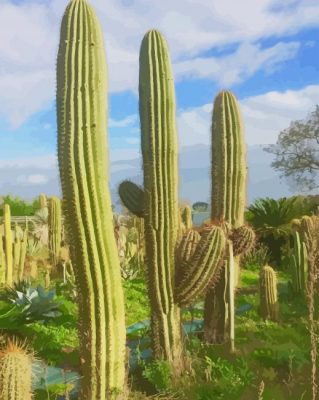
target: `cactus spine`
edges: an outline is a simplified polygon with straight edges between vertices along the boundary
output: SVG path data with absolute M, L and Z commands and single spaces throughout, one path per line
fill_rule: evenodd
M 211 216 L 212 221 L 225 221 L 233 228 L 238 228 L 244 223 L 244 217 L 246 186 L 246 167 L 244 133 L 238 104 L 234 95 L 227 91 L 222 91 L 216 97 L 214 103 L 212 122 L 212 183 Z M 228 295 L 234 288 L 227 289 L 229 282 L 229 274 L 237 274 L 231 281 L 237 282 L 239 274 L 239 259 L 235 257 L 232 268 L 227 260 L 220 279 L 215 287 L 209 290 L 205 299 L 204 322 L 205 339 L 209 342 L 218 342 L 227 340 L 233 328 L 234 320 L 230 318 L 234 313 L 233 295 L 230 299 Z
M 277 284 L 277 280 L 275 271 L 269 266 L 264 266 L 260 272 L 260 312 L 263 319 L 269 319 L 274 321 L 278 321 L 278 307 Z
M 153 357 L 164 358 L 170 362 L 177 376 L 184 368 L 180 314 L 180 305 L 193 301 L 196 295 L 201 295 L 217 274 L 223 258 L 226 239 L 223 231 L 218 227 L 211 228 L 203 235 L 189 260 L 184 260 L 181 267 L 182 274 L 179 281 L 175 280 L 176 259 L 175 255 L 179 224 L 177 156 L 178 152 L 175 116 L 175 98 L 173 78 L 168 50 L 166 41 L 159 32 L 154 30 L 147 33 L 143 39 L 140 52 L 140 76 L 139 87 L 140 101 L 141 139 L 144 175 L 144 225 L 149 294 L 151 306 L 151 318 Z M 137 190 L 127 185 L 121 187 L 121 197 L 127 207 Z
M 32 364 L 33 356 L 24 344 L 20 344 L 15 340 L 9 339 L 4 347 L 0 351 L 0 400 L 30 400 L 33 398 L 32 391 Z
M 125 385 L 125 325 L 124 302 L 119 263 L 113 229 L 111 201 L 108 183 L 106 131 L 107 127 L 107 104 L 106 65 L 102 31 L 94 10 L 86 0 L 71 0 L 62 19 L 60 42 L 57 66 L 57 109 L 58 131 L 58 152 L 59 168 L 62 187 L 64 214 L 70 240 L 71 256 L 79 293 L 81 357 L 82 379 L 80 399 L 116 399 L 123 392 Z
M 57 264 L 61 247 L 62 228 L 61 211 L 61 202 L 59 198 L 54 196 L 50 199 L 49 206 L 48 220 L 49 230 L 49 239 L 48 237 L 49 249 L 53 265 Z

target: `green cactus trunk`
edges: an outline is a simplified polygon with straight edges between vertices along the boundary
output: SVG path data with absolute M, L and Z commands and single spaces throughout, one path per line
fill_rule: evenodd
M 275 271 L 269 266 L 264 266 L 260 272 L 260 313 L 263 319 L 269 319 L 273 321 L 278 321 L 278 311 L 279 311 L 278 307 L 277 284 L 277 280 Z
M 62 230 L 61 209 L 61 202 L 59 198 L 54 196 L 50 199 L 49 208 L 48 218 L 49 232 L 49 236 L 48 241 L 52 264 L 55 266 L 57 264 L 61 247 Z
M 112 213 L 110 193 L 108 188 L 107 149 L 106 135 L 107 127 L 107 103 L 106 66 L 102 31 L 94 11 L 86 0 L 72 0 L 68 6 L 62 20 L 60 42 L 57 66 L 58 157 L 63 196 L 64 214 L 70 240 L 70 247 L 79 296 L 81 370 L 82 374 L 80 399 L 110 400 L 125 397 L 125 326 L 124 302 L 119 263 L 113 229 Z
M 212 127 L 212 183 L 211 216 L 212 221 L 226 222 L 230 224 L 232 228 L 238 228 L 243 224 L 246 199 L 246 176 L 247 172 L 245 143 L 240 112 L 235 96 L 231 92 L 223 91 L 216 96 L 214 103 Z M 204 322 L 205 339 L 209 342 L 223 342 L 228 340 L 233 328 L 234 302 L 234 296 L 228 296 L 235 288 L 230 286 L 229 276 L 233 276 L 234 287 L 239 280 L 239 256 L 233 259 L 233 266 L 226 260 L 220 279 L 216 286 L 208 291 L 205 299 Z M 230 268 L 235 269 L 230 272 Z
M 166 43 L 162 36 L 156 31 L 150 31 L 143 39 L 140 52 L 140 77 L 139 86 L 142 154 L 143 158 L 145 198 L 144 196 L 146 253 L 148 273 L 148 285 L 152 311 L 152 328 L 153 350 L 155 358 L 163 358 L 170 361 L 178 371 L 182 368 L 182 347 L 180 317 L 180 308 L 174 303 L 174 280 L 175 246 L 177 238 L 178 216 L 178 172 L 177 135 L 175 117 L 175 96 L 172 72 Z

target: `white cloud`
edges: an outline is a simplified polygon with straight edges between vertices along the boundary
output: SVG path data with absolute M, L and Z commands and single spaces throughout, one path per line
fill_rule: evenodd
M 136 91 L 138 78 L 138 54 L 141 41 L 146 31 L 154 27 L 162 30 L 168 40 L 177 75 L 180 79 L 190 75 L 216 79 L 222 84 L 229 82 L 238 82 L 262 68 L 271 69 L 277 67 L 283 61 L 293 57 L 298 48 L 296 43 L 279 43 L 268 49 L 261 49 L 256 43 L 260 38 L 280 36 L 294 33 L 306 27 L 318 26 L 319 14 L 319 2 L 312 0 L 293 1 L 293 8 L 291 1 L 267 0 L 244 0 L 238 3 L 231 0 L 173 0 L 164 0 L 160 2 L 153 0 L 109 0 L 107 4 L 102 0 L 90 0 L 97 11 L 105 33 L 109 71 L 109 87 L 112 92 L 128 90 Z M 55 95 L 55 64 L 58 42 L 60 21 L 67 3 L 65 0 L 52 0 L 46 3 L 30 0 L 20 5 L 14 5 L 8 0 L 1 0 L 0 9 L 0 116 L 7 118 L 14 129 L 35 112 L 50 105 Z M 228 57 L 203 59 L 199 54 L 212 48 L 235 43 L 240 45 L 234 55 Z M 233 69 L 225 66 L 226 60 L 232 60 L 240 65 Z M 245 60 L 246 56 L 253 60 L 249 65 Z M 221 75 L 218 71 L 226 72 Z
M 319 85 L 312 85 L 299 90 L 288 90 L 283 92 L 273 91 L 257 96 L 248 97 L 241 100 L 240 103 L 245 129 L 245 134 L 247 145 L 266 144 L 275 143 L 280 131 L 288 127 L 292 120 L 304 119 L 314 108 L 316 104 L 319 104 Z M 177 120 L 178 121 L 179 141 L 180 146 L 189 146 L 197 144 L 210 144 L 210 136 L 211 116 L 213 104 L 207 104 L 203 106 L 179 112 Z
M 248 78 L 254 74 L 259 70 L 263 69 L 267 72 L 272 72 L 279 67 L 281 63 L 295 57 L 300 46 L 298 42 L 289 42 L 287 43 L 279 42 L 275 46 L 263 49 L 259 44 L 242 43 L 233 54 L 222 57 L 201 57 L 181 62 L 176 63 L 174 70 L 175 70 L 177 80 L 184 78 L 204 78 L 217 81 L 220 86 L 229 86 L 242 81 Z
M 48 178 L 48 177 L 42 174 L 33 174 L 31 175 L 19 175 L 17 178 L 17 183 L 19 183 L 25 185 L 30 185 L 28 184 L 35 185 L 41 185 L 47 183 L 49 179 Z
M 119 128 L 131 126 L 135 124 L 138 120 L 138 116 L 135 114 L 131 115 L 130 115 L 121 120 L 119 120 L 109 119 L 109 127 L 112 128 Z
M 126 141 L 128 144 L 136 144 L 140 143 L 140 138 L 127 138 Z
M 14 159 L 0 160 L 0 169 L 9 169 L 30 168 L 35 168 L 47 170 L 50 170 L 57 167 L 57 156 L 52 154 L 47 154 L 47 155 L 31 157 L 29 158 L 18 158 Z

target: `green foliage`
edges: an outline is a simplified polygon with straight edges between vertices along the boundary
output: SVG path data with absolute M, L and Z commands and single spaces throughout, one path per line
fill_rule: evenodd
M 150 317 L 150 307 L 149 300 L 147 294 L 147 288 L 144 280 L 140 279 L 133 279 L 135 280 L 127 281 L 123 282 L 124 292 L 125 296 L 126 314 L 126 325 L 128 326 L 138 321 L 142 321 Z
M 208 203 L 199 201 L 194 203 L 193 202 L 192 208 L 194 211 L 199 212 L 204 212 L 208 211 Z
M 18 321 L 21 324 L 27 324 L 36 321 L 42 321 L 44 322 L 57 317 L 61 314 L 59 310 L 59 303 L 54 299 L 55 295 L 55 290 L 47 291 L 40 286 L 35 289 L 27 286 L 23 286 L 20 288 L 24 291 L 20 291 L 13 288 L 4 288 L 1 294 L 1 299 L 11 303 L 16 307 L 19 312 Z
M 258 199 L 248 207 L 245 218 L 254 228 L 259 238 L 260 242 L 267 246 L 270 252 L 270 261 L 279 266 L 282 258 L 283 251 L 282 247 L 288 245 L 289 241 L 289 236 L 291 232 L 290 221 L 296 218 L 299 218 L 304 215 L 310 214 L 311 209 L 307 204 L 303 202 L 296 196 L 289 198 L 282 198 L 277 200 L 270 198 Z
M 38 209 L 39 207 L 39 201 L 36 199 L 31 202 L 26 201 L 17 196 L 13 196 L 9 194 L 10 195 L 3 196 L 2 198 L 2 202 L 9 205 L 11 210 L 11 215 L 14 216 L 33 216 Z M 4 209 L 0 208 L 0 216 L 3 216 L 3 210 Z
M 241 264 L 243 267 L 245 269 L 253 271 L 259 271 L 260 267 L 269 263 L 270 259 L 270 253 L 268 248 L 265 244 L 261 243 L 258 243 L 257 245 L 253 247 L 250 251 L 242 256 L 241 260 Z
M 248 208 L 246 215 L 246 219 L 254 228 L 261 237 L 265 237 L 269 235 L 272 235 L 277 238 L 289 235 L 290 231 L 290 223 L 292 219 L 299 218 L 304 215 L 308 215 L 311 211 L 309 207 L 296 196 L 289 198 L 281 198 L 277 200 L 270 198 L 263 198 L 255 200 Z
M 318 152 L 319 148 L 319 107 L 317 104 L 315 110 L 304 120 L 300 120 L 291 122 L 290 126 L 279 133 L 277 143 L 272 145 L 267 146 L 264 150 L 275 155 L 275 159 L 271 164 L 274 169 L 281 172 L 283 176 L 293 181 L 298 188 L 305 190 L 316 188 L 319 184 L 317 175 L 319 168 Z
M 143 372 L 143 375 L 149 382 L 153 384 L 155 388 L 159 391 L 163 391 L 168 390 L 172 382 L 172 372 L 171 365 L 167 361 L 163 360 L 155 360 L 145 365 Z
M 23 328 L 21 331 L 28 339 L 28 340 L 38 355 L 52 365 L 71 364 L 69 365 L 77 366 L 79 362 L 79 354 L 78 350 L 79 346 L 79 341 L 76 326 L 73 326 L 72 328 L 52 322 L 46 325 L 37 322 Z

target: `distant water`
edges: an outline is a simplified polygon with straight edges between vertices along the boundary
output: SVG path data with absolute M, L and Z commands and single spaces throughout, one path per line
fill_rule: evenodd
M 202 225 L 204 221 L 210 217 L 210 213 L 209 211 L 207 212 L 203 212 L 193 213 L 192 218 L 193 218 L 193 222 L 194 226 L 198 227 Z

